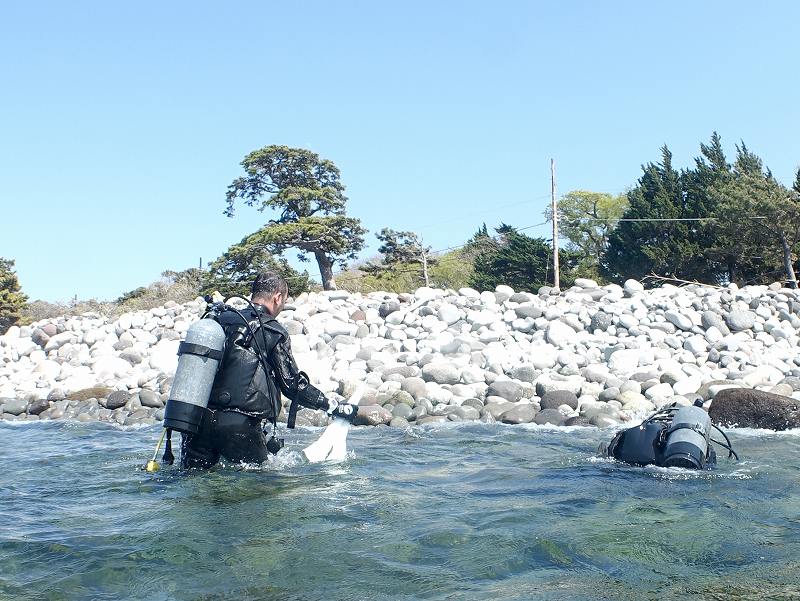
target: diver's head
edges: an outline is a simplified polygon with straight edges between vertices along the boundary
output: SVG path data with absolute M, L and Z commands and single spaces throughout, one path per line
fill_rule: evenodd
M 253 303 L 264 307 L 272 317 L 277 317 L 284 307 L 288 296 L 288 285 L 285 279 L 275 272 L 267 271 L 259 274 L 254 281 L 251 288 L 251 299 Z

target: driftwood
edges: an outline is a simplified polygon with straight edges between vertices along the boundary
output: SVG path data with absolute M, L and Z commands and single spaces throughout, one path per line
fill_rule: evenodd
M 663 276 L 652 273 L 643 277 L 642 280 L 654 280 L 664 282 L 675 282 L 684 285 L 695 285 L 717 289 L 725 289 L 725 287 L 708 284 L 697 281 L 684 280 L 679 278 Z

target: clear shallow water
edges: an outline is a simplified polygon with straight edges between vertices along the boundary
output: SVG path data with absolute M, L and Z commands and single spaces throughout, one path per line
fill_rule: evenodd
M 387 429 L 357 428 L 350 433 L 351 458 L 337 465 L 310 465 L 301 461 L 297 451 L 320 435 L 318 430 L 289 432 L 283 457 L 259 470 L 221 469 L 190 475 L 168 467 L 153 476 L 141 470 L 161 429 L 123 431 L 103 424 L 51 423 L 0 425 L 0 599 L 280 600 L 353 599 L 800 599 L 800 434 L 734 430 L 729 433 L 743 460 L 737 464 L 721 458 L 717 470 L 698 473 L 674 469 L 634 468 L 593 457 L 599 443 L 610 439 L 612 433 L 589 429 L 550 429 L 473 424 L 401 432 Z

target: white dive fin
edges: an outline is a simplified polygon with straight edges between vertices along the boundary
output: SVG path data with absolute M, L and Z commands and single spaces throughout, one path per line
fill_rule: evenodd
M 326 460 L 333 461 L 342 461 L 346 456 L 347 450 L 346 445 L 346 441 L 350 426 L 349 422 L 341 418 L 334 418 L 321 435 L 319 439 L 304 449 L 303 452 L 307 458 L 311 463 L 321 462 Z M 353 396 L 349 399 L 349 403 L 354 404 L 358 403 L 366 387 L 362 384 L 357 389 Z

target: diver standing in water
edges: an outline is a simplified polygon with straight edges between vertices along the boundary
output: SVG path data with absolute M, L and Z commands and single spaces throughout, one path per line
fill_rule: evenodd
M 164 426 L 182 431 L 182 468 L 210 468 L 222 458 L 232 462 L 259 463 L 281 448 L 283 441 L 275 438 L 275 426 L 281 407 L 281 392 L 292 400 L 287 426 L 293 428 L 298 405 L 327 411 L 329 415 L 343 418 L 352 423 L 357 413 L 357 406 L 329 399 L 309 382 L 308 376 L 299 370 L 292 354 L 289 335 L 276 319 L 284 307 L 288 292 L 288 283 L 275 272 L 265 272 L 258 275 L 252 285 L 250 307 L 240 311 L 220 302 L 209 307 L 208 317 L 222 327 L 218 335 L 220 348 L 214 350 L 213 345 L 191 343 L 188 336 L 181 352 L 202 357 L 205 362 L 211 357 L 219 361 L 215 371 L 207 406 L 194 404 L 193 400 L 168 404 Z M 273 424 L 273 434 L 268 442 L 262 428 L 265 418 Z

